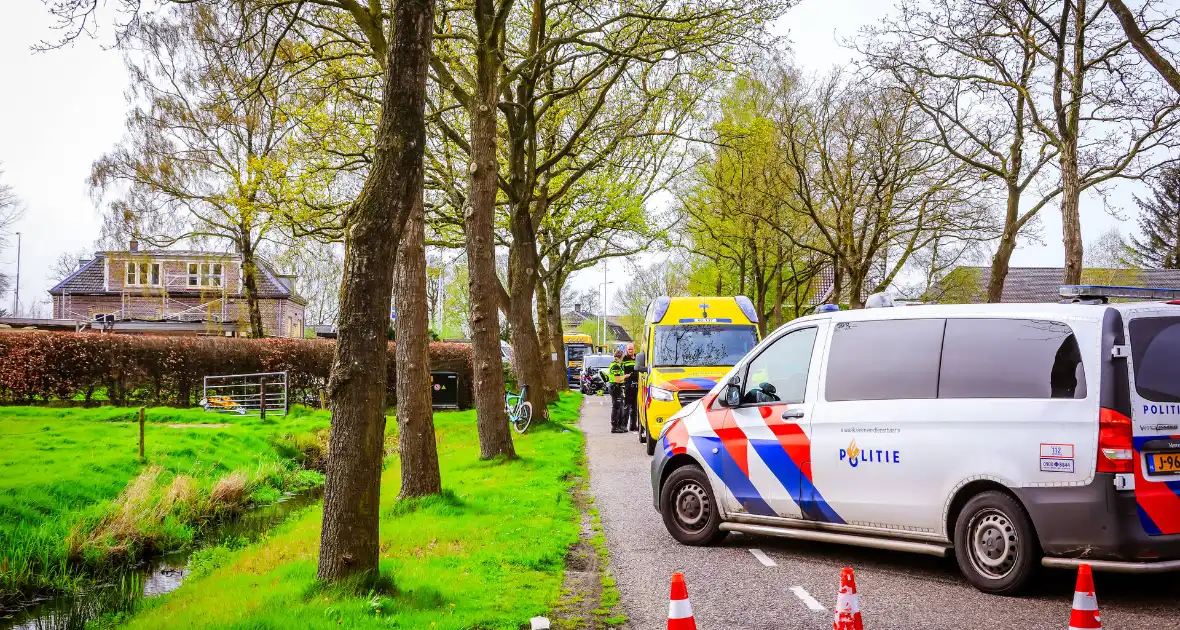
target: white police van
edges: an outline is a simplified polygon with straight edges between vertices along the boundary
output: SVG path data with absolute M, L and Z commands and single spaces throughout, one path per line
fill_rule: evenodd
M 1157 572 L 1180 570 L 1180 291 L 1063 286 L 1061 294 L 1081 303 L 917 306 L 823 313 L 789 322 L 758 345 L 705 398 L 682 409 L 663 428 L 650 473 L 656 506 L 673 538 L 687 545 L 713 544 L 732 531 L 956 557 L 964 576 L 983 592 L 1013 593 L 1025 586 L 1039 565 L 1065 568 L 1087 561 L 1096 571 Z M 1164 300 L 1130 304 L 1107 304 L 1107 296 Z

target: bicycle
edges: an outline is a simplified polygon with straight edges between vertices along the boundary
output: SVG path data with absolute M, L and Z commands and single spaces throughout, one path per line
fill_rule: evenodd
M 515 431 L 522 434 L 527 430 L 532 418 L 532 403 L 526 400 L 528 385 L 523 385 L 520 394 L 514 394 L 510 391 L 506 392 L 505 397 L 505 405 L 510 423 Z

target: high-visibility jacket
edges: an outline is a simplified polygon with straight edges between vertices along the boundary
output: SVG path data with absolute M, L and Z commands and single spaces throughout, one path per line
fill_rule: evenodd
M 635 370 L 636 364 L 635 358 L 633 357 L 625 357 L 622 361 L 622 366 L 625 379 L 628 383 L 638 383 L 638 374 Z
M 624 379 L 625 375 L 624 362 L 615 360 L 611 363 L 608 370 L 608 374 L 612 383 L 622 383 Z

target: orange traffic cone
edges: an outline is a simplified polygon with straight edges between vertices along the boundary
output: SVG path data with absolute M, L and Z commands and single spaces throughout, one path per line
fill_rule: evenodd
M 688 597 L 686 584 L 682 573 L 677 572 L 672 575 L 671 590 L 667 630 L 697 630 L 690 602 Z
M 863 630 L 863 626 L 856 587 L 854 573 L 852 568 L 843 568 L 841 575 L 841 583 L 837 600 L 833 630 Z
M 1091 567 L 1087 564 L 1080 564 L 1075 590 L 1069 626 L 1069 630 L 1086 630 L 1101 629 L 1102 627 L 1095 591 Z

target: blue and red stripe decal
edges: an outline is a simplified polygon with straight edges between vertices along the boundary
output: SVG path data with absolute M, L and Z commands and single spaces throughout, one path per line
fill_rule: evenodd
M 1180 439 L 1180 436 L 1136 436 L 1133 440 L 1134 454 L 1135 494 L 1141 523 L 1146 533 L 1152 535 L 1180 534 L 1180 481 L 1150 481 L 1145 478 L 1143 467 L 1142 448 L 1147 441 L 1161 439 Z

